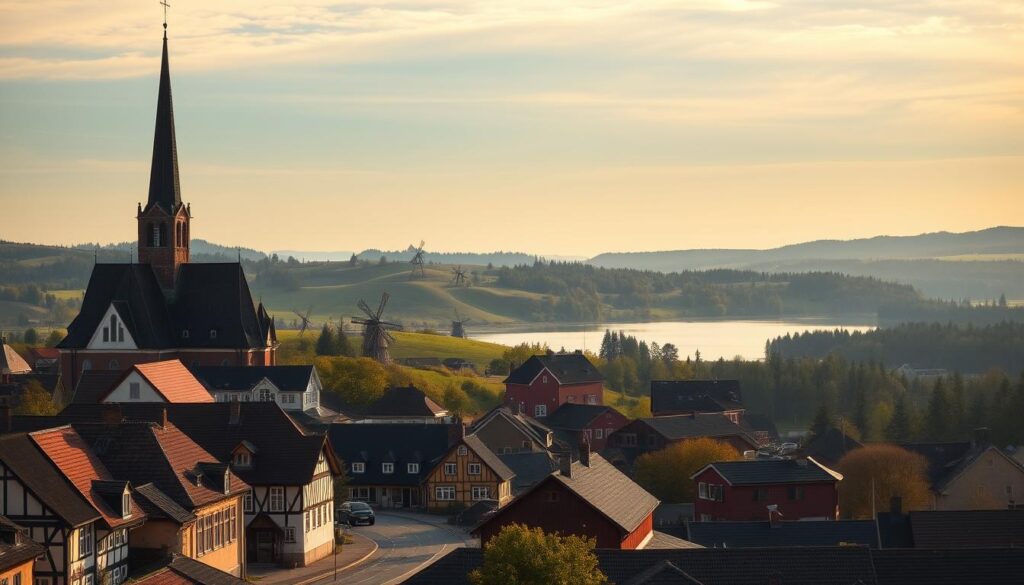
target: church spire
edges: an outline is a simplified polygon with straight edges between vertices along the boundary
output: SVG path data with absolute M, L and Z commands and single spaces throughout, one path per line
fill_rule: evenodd
M 149 190 L 147 208 L 157 204 L 170 214 L 176 213 L 181 204 L 180 189 L 170 77 L 168 57 L 168 47 L 165 21 L 164 31 L 161 68 Z

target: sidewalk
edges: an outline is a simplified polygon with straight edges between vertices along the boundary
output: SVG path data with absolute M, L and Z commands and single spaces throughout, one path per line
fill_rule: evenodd
M 286 569 L 273 565 L 250 565 L 248 569 L 248 577 L 253 581 L 263 585 L 301 585 L 319 580 L 333 574 L 335 569 L 335 560 L 329 556 L 308 566 L 294 569 Z M 338 572 L 367 560 L 378 548 L 377 543 L 367 537 L 356 534 L 349 534 L 353 542 L 343 545 L 341 552 L 337 554 L 337 568 Z

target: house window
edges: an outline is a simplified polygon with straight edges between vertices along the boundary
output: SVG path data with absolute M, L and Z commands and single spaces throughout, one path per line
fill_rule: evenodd
M 233 460 L 233 464 L 237 467 L 245 468 L 249 467 L 251 463 L 251 457 L 249 452 L 240 450 L 234 454 Z
M 270 512 L 280 512 L 284 511 L 285 496 L 283 487 L 270 487 Z
M 468 475 L 481 475 L 481 465 L 478 463 L 470 463 L 468 466 Z
M 552 490 L 545 493 L 545 500 L 548 502 L 558 502 L 560 498 L 559 497 L 559 492 Z
M 407 473 L 410 474 L 418 474 L 419 472 L 419 467 L 420 467 L 418 463 L 410 463 L 408 464 L 407 465 Z
M 114 359 L 113 359 L 108 362 L 108 369 L 111 370 L 118 370 L 119 368 L 119 364 L 118 360 Z
M 604 433 L 603 429 L 599 428 L 595 429 L 594 430 L 594 437 L 597 439 L 603 439 L 604 437 Z
M 710 514 L 702 513 L 700 516 L 700 521 L 703 522 L 710 522 L 711 520 L 711 516 Z
M 209 334 L 209 338 L 212 339 L 217 339 L 217 334 L 218 334 L 216 329 L 210 329 Z
M 768 488 L 756 488 L 753 493 L 753 501 L 766 501 L 768 498 Z
M 394 464 L 389 462 L 385 462 L 387 463 L 382 463 L 382 473 L 387 474 L 392 474 L 394 471 Z
M 109 342 L 110 332 L 109 327 L 104 327 L 103 330 L 102 336 L 103 342 Z M 1 582 L 0 585 L 4 585 Z
M 698 497 L 701 499 L 708 499 L 708 485 L 704 482 L 698 482 Z
M 792 486 L 788 488 L 788 498 L 791 500 L 800 500 L 804 499 L 804 486 Z
M 455 486 L 435 486 L 435 494 L 436 500 L 441 501 L 455 501 Z
M 620 439 L 622 446 L 631 447 L 637 446 L 637 435 L 634 433 L 624 433 L 620 435 L 621 439 Z
M 457 474 L 457 467 L 455 463 L 444 463 L 444 474 L 453 476 Z
M 284 539 L 286 543 L 296 543 L 296 536 L 295 527 L 291 526 L 287 526 L 285 529 L 285 535 Z
M 596 405 L 597 403 L 597 399 L 596 395 L 591 394 L 587 394 L 589 395 L 586 395 L 586 403 L 590 405 Z
M 465 456 L 468 454 L 468 450 L 466 446 L 459 446 L 458 450 L 457 452 L 459 456 Z
M 353 473 L 365 473 L 365 463 L 361 462 L 353 462 L 351 465 L 351 469 Z
M 567 398 L 567 402 L 570 403 L 575 403 L 575 395 L 568 395 Z
M 472 500 L 477 501 L 489 499 L 489 486 L 472 486 L 471 491 Z
M 715 501 L 720 502 L 724 501 L 724 495 L 723 486 L 719 485 L 709 486 L 709 493 L 710 499 Z
M 350 487 L 349 490 L 349 497 L 351 500 L 362 501 L 370 501 L 370 492 L 368 487 Z
M 184 339 L 188 339 L 190 335 L 190 331 L 188 329 L 184 329 L 182 332 L 181 337 Z
M 88 526 L 79 530 L 78 537 L 78 546 L 79 558 L 84 558 L 92 553 L 92 546 L 93 542 L 92 537 L 92 527 Z
M 253 502 L 253 497 L 251 493 L 246 493 L 243 499 L 244 512 L 251 513 L 254 511 Z
M 272 391 L 268 388 L 261 388 L 258 392 L 258 401 L 263 402 L 275 402 L 274 397 Z
M 131 506 L 131 500 L 129 492 L 125 492 L 122 496 L 122 516 L 125 520 L 130 517 L 132 513 Z
M 547 409 L 546 405 L 541 404 L 535 406 L 535 417 L 545 417 L 547 413 Z
M 548 378 L 545 374 L 545 376 L 542 376 L 542 383 L 546 384 L 547 382 L 548 384 Z
M 131 382 L 129 385 L 129 398 L 132 400 L 140 400 L 140 383 L 136 382 Z

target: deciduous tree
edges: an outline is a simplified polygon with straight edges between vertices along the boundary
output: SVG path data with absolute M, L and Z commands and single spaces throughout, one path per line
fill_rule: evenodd
M 60 409 L 53 401 L 50 395 L 37 380 L 30 380 L 26 384 L 21 396 L 20 404 L 16 409 L 16 413 L 24 415 L 47 416 L 56 415 Z
M 670 503 L 693 502 L 695 497 L 694 483 L 690 476 L 711 462 L 737 460 L 742 455 L 729 444 L 709 438 L 699 438 L 672 444 L 662 450 L 642 455 L 637 460 L 635 466 L 636 481 L 663 502 Z
M 929 486 L 926 473 L 928 463 L 922 456 L 896 446 L 887 444 L 872 444 L 848 453 L 837 463 L 837 469 L 844 477 L 839 486 L 840 511 L 844 517 L 870 519 L 877 508 L 887 507 L 892 497 L 901 497 L 903 508 L 909 510 L 926 508 L 929 501 Z
M 476 585 L 598 585 L 607 583 L 607 578 L 600 570 L 597 559 L 593 552 L 595 540 L 576 536 L 562 536 L 544 533 L 540 528 L 530 528 L 516 523 L 503 528 L 499 534 L 490 540 L 484 548 L 484 561 L 482 566 L 470 573 L 470 581 Z
M 373 359 L 367 358 L 319 357 L 314 361 L 325 388 L 340 395 L 347 402 L 354 405 L 368 405 L 381 396 L 388 387 L 388 377 L 385 368 Z

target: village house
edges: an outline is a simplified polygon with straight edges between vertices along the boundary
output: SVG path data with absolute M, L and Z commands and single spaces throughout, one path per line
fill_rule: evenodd
M 554 448 L 554 432 L 542 422 L 503 405 L 500 405 L 475 420 L 469 426 L 466 432 L 477 437 L 494 452 L 500 455 L 515 453 L 546 452 Z
M 26 536 L 44 547 L 46 551 L 37 558 L 34 568 L 34 585 L 97 585 L 108 582 L 113 585 L 125 582 L 129 565 L 129 531 L 144 524 L 146 515 L 129 482 L 115 479 L 84 441 L 71 427 L 65 426 L 31 433 L 15 433 L 0 438 L 0 463 L 3 515 L 26 530 Z
M 688 414 L 636 419 L 611 434 L 604 456 L 617 465 L 626 468 L 631 468 L 637 457 L 643 454 L 660 450 L 672 444 L 691 439 L 704 438 L 712 438 L 730 445 L 740 452 L 758 449 L 757 440 L 751 436 L 748 431 L 721 414 Z
M 169 562 L 131 581 L 133 585 L 245 585 L 249 582 L 187 557 L 181 556 L 176 556 Z
M 81 374 L 91 370 L 124 371 L 139 363 L 177 359 L 189 365 L 275 365 L 277 344 L 274 322 L 262 304 L 254 304 L 241 263 L 190 263 L 191 209 L 181 199 L 170 80 L 167 39 L 164 35 L 153 151 L 147 202 L 137 208 L 138 262 L 94 265 L 78 316 L 69 324 L 67 336 L 59 343 L 61 379 L 67 390 L 76 388 Z
M 928 472 L 932 495 L 932 508 L 936 510 L 951 510 L 1004 509 L 1017 506 L 1024 501 L 1024 465 L 991 443 L 987 429 L 976 429 L 973 441 L 954 443 L 926 443 L 900 444 L 901 447 L 920 454 L 928 461 Z
M 423 482 L 436 463 L 446 454 L 456 437 L 461 435 L 461 424 L 366 423 L 362 424 L 331 424 L 326 435 L 345 467 L 347 490 L 347 499 L 362 501 L 385 508 L 418 508 L 424 506 Z
M 230 471 L 252 488 L 251 494 L 244 496 L 246 563 L 275 563 L 287 566 L 303 566 L 330 555 L 333 550 L 334 478 L 344 472 L 325 436 L 305 433 L 277 404 L 266 402 L 232 403 L 176 404 L 148 403 L 86 405 L 72 404 L 61 413 L 62 418 L 76 422 L 98 421 L 113 418 L 103 410 L 118 406 L 128 421 L 160 421 L 166 412 L 167 420 L 220 462 L 230 465 Z
M 879 536 L 875 521 L 871 520 L 820 520 L 784 521 L 774 514 L 772 520 L 756 521 L 727 521 L 689 522 L 678 531 L 678 536 L 696 544 L 711 548 L 761 548 L 777 546 L 799 547 L 848 546 L 854 545 L 879 548 Z M 677 534 L 669 528 L 668 533 Z
M 468 507 L 483 501 L 494 501 L 499 508 L 512 498 L 511 484 L 514 474 L 481 440 L 472 435 L 465 435 L 455 442 L 428 473 L 424 481 L 425 495 L 425 507 L 429 510 L 440 510 Z
M 409 423 L 432 424 L 448 424 L 453 422 L 453 418 L 447 410 L 428 397 L 424 392 L 413 386 L 406 387 L 392 387 L 367 407 L 361 417 L 354 418 L 353 423 Z
M 655 380 L 650 383 L 651 410 L 654 417 L 698 413 L 717 413 L 723 415 L 734 423 L 741 424 L 745 410 L 742 401 L 739 380 L 673 380 L 667 381 Z
M 969 548 L 988 549 L 1024 547 L 1024 510 L 961 510 L 947 511 L 927 510 L 903 512 L 901 499 L 895 496 L 890 503 L 889 510 L 877 514 L 877 527 L 883 548 L 916 548 L 934 550 L 944 550 Z
M 134 402 L 157 403 L 210 403 L 214 400 L 209 393 L 180 361 L 170 360 L 144 363 L 134 365 L 123 373 L 118 381 L 98 399 L 99 403 L 127 403 Z
M 608 438 L 616 431 L 629 423 L 628 419 L 618 411 L 610 406 L 569 403 L 565 403 L 543 419 L 544 424 L 554 430 L 557 436 L 563 443 L 576 447 L 584 440 L 596 451 L 602 451 L 607 445 Z
M 0 516 L 0 584 L 13 585 L 28 585 L 33 584 L 33 567 L 35 559 L 45 553 L 46 549 L 41 545 L 31 540 L 27 535 L 27 530 L 4 516 Z
M 311 365 L 277 365 L 273 366 L 201 366 L 190 369 L 192 373 L 217 402 L 239 401 L 244 402 L 275 402 L 285 411 L 315 411 L 320 408 L 321 381 L 315 367 Z
M 643 549 L 653 537 L 653 512 L 659 503 L 657 499 L 627 477 L 606 460 L 583 445 L 580 449 L 580 458 L 575 462 L 567 455 L 562 458 L 559 471 L 552 473 L 493 514 L 485 518 L 473 531 L 484 545 L 504 527 L 513 523 L 540 528 L 549 533 L 573 534 L 595 539 L 597 548 L 624 549 Z
M 238 577 L 245 577 L 245 535 L 243 498 L 251 489 L 227 467 L 169 422 L 127 422 L 112 420 L 100 423 L 75 423 L 73 427 L 115 478 L 131 482 L 135 486 L 135 498 L 146 513 L 146 523 L 132 532 L 130 546 L 135 559 L 150 561 L 157 559 L 169 560 L 170 554 L 186 556 Z
M 537 418 L 545 417 L 563 403 L 603 404 L 603 377 L 598 370 L 580 351 L 572 353 L 552 353 L 532 356 L 521 365 L 513 369 L 505 381 L 505 404 L 514 411 L 527 413 Z
M 696 484 L 695 518 L 702 522 L 727 520 L 731 521 L 774 520 L 834 520 L 839 517 L 838 482 L 842 480 L 842 475 L 818 463 L 811 458 L 795 459 L 763 459 L 717 462 L 709 464 L 690 476 Z

